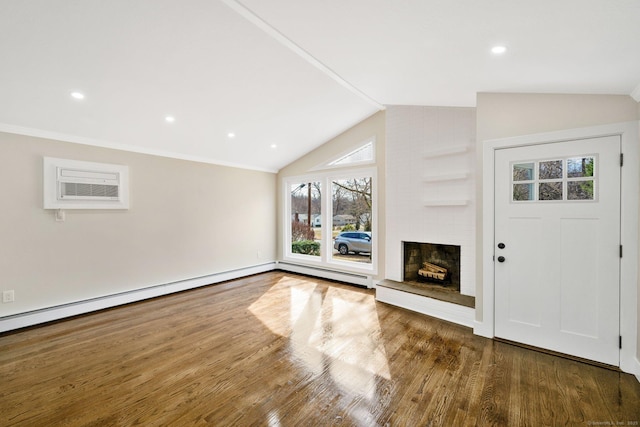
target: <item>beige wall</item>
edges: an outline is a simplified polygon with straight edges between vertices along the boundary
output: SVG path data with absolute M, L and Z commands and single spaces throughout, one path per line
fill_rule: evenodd
M 376 162 L 378 181 L 378 246 L 379 256 L 378 275 L 373 279 L 384 278 L 385 212 L 384 208 L 385 204 L 384 190 L 385 186 L 385 144 L 386 140 L 385 129 L 385 112 L 381 111 L 375 114 L 314 150 L 279 171 L 277 188 L 278 210 L 277 257 L 281 260 L 283 255 L 282 226 L 284 219 L 282 205 L 282 184 L 283 178 L 292 176 L 305 175 L 313 168 L 328 161 L 352 148 L 357 148 L 362 143 L 374 135 L 376 139 Z
M 572 95 L 481 93 L 477 97 L 477 140 L 479 144 L 484 140 L 554 131 L 637 120 L 638 116 L 638 103 L 629 96 L 623 95 Z
M 172 159 L 10 134 L 0 133 L 0 159 L 4 160 L 0 173 L 3 190 L 0 214 L 0 290 L 15 290 L 15 303 L 0 304 L 0 317 L 48 307 L 260 264 L 275 260 L 275 174 Z M 66 222 L 55 222 L 53 210 L 43 210 L 42 177 L 42 156 L 129 165 L 130 174 L 131 208 L 123 211 L 89 210 L 78 211 L 66 210 Z

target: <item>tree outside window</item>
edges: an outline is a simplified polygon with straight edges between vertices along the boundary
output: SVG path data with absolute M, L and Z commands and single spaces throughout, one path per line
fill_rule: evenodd
M 291 253 L 315 256 L 320 256 L 321 244 L 321 235 L 316 236 L 316 232 L 314 228 L 314 221 L 320 218 L 321 208 L 321 187 L 319 182 L 302 182 L 304 183 L 295 184 L 290 187 L 291 191 Z

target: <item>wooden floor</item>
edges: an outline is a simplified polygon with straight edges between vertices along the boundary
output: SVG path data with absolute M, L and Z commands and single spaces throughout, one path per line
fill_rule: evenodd
M 243 426 L 539 426 L 637 425 L 640 420 L 640 384 L 633 376 L 474 336 L 469 329 L 374 301 L 374 291 L 282 272 L 273 272 L 147 301 L 0 336 L 0 426 L 190 426 L 194 425 Z

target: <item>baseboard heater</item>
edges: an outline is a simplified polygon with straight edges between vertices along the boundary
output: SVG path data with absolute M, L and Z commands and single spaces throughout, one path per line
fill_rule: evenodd
M 0 318 L 0 333 L 83 314 L 104 309 L 157 297 L 213 284 L 274 270 L 276 266 L 275 261 L 264 264 L 216 273 L 210 275 L 157 285 L 96 298 L 54 306 Z
M 23 328 L 104 309 L 170 294 L 252 275 L 275 270 L 280 270 L 340 281 L 370 288 L 372 281 L 370 276 L 348 273 L 313 267 L 281 262 L 270 262 L 264 264 L 216 273 L 210 275 L 157 285 L 96 298 L 63 304 L 8 316 L 0 318 L 0 333 Z
M 276 269 L 328 279 L 333 280 L 340 281 L 365 287 L 370 288 L 372 287 L 372 277 L 366 275 L 354 273 L 344 272 L 318 267 L 279 261 L 277 264 Z

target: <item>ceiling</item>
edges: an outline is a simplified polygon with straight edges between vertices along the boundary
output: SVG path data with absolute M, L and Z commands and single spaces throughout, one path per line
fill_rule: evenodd
M 0 0 L 0 131 L 4 131 L 266 171 L 276 171 L 388 105 L 474 106 L 477 92 L 579 93 L 632 95 L 640 102 L 640 0 L 327 0 L 321 1 L 271 0 Z M 504 45 L 508 50 L 501 56 L 489 52 L 493 45 Z M 85 94 L 81 101 L 69 96 L 75 91 Z

